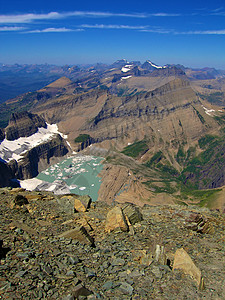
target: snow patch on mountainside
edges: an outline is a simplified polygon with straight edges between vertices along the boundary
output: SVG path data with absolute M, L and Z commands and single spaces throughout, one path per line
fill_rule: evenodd
M 155 65 L 155 64 L 150 61 L 146 61 L 153 67 L 159 69 L 166 68 L 164 67 Z
M 126 66 L 122 67 L 121 71 L 125 73 L 131 70 L 131 67 L 134 65 L 124 65 Z
M 131 76 L 122 77 L 121 80 L 125 80 L 131 78 L 133 76 L 129 75 Z
M 202 106 L 205 111 L 206 114 L 210 116 L 214 115 L 212 113 L 216 111 L 213 109 L 207 109 L 206 107 Z
M 20 138 L 16 140 L 10 141 L 6 139 L 3 140 L 0 145 L 0 158 L 8 162 L 13 159 L 17 160 L 17 161 L 21 159 L 23 154 L 27 151 L 34 147 L 50 140 L 57 134 L 60 134 L 63 138 L 67 138 L 68 137 L 59 132 L 58 127 L 56 124 L 47 124 L 47 128 L 39 128 L 37 132 L 34 134 L 28 137 L 20 137 Z

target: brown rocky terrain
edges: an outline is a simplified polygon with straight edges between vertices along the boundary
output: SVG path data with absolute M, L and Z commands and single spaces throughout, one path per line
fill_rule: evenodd
M 124 202 L 128 196 L 132 202 L 142 205 L 151 199 L 151 204 L 176 203 L 183 200 L 180 190 L 182 184 L 192 185 L 198 189 L 216 188 L 224 185 L 224 168 L 219 166 L 219 156 L 224 157 L 219 150 L 214 155 L 208 156 L 207 166 L 200 161 L 193 171 L 191 160 L 205 151 L 198 144 L 199 139 L 207 134 L 220 136 L 223 130 L 223 113 L 218 105 L 212 105 L 196 91 L 194 83 L 196 81 L 194 73 L 186 73 L 192 79 L 191 83 L 183 70 L 175 67 L 156 69 L 149 71 L 134 65 L 126 72 L 121 69 L 127 62 L 120 62 L 110 70 L 104 67 L 105 71 L 97 72 L 93 67 L 86 71 L 86 75 L 75 81 L 63 77 L 34 93 L 25 95 L 25 100 L 17 98 L 16 102 L 8 101 L 7 105 L 23 102 L 30 107 L 30 111 L 40 116 L 50 123 L 57 123 L 60 131 L 66 134 L 73 150 L 80 151 L 94 143 L 103 150 L 107 163 L 102 173 L 102 184 L 99 195 L 100 199 L 106 199 L 110 203 L 115 200 L 119 202 Z M 63 156 L 66 151 L 63 144 L 57 150 L 48 150 L 46 145 L 33 151 L 31 156 L 28 152 L 18 167 L 12 164 L 18 178 L 23 179 L 33 177 L 51 163 L 53 163 L 55 154 L 61 151 Z M 88 139 L 80 143 L 74 141 L 81 134 L 88 135 Z M 112 151 L 118 154 L 112 161 L 108 151 Z M 196 201 L 188 195 L 184 202 Z M 134 153 L 127 149 L 130 145 L 136 149 Z M 127 155 L 132 157 L 131 161 L 127 159 Z M 42 157 L 35 159 L 30 156 Z M 205 70 L 207 74 L 213 71 Z M 4 130 L 1 134 L 4 138 Z M 120 155 L 121 151 L 126 155 Z M 221 148 L 219 143 L 217 149 Z M 139 146 L 141 151 L 137 151 Z M 200 197 L 198 201 L 203 201 Z
M 29 113 L 25 111 L 23 112 L 17 113 L 13 113 L 9 121 L 9 125 L 6 127 L 5 132 L 6 138 L 9 140 L 15 140 L 21 137 L 27 137 L 37 132 L 38 128 L 42 127 L 46 128 L 46 124 L 43 118 L 39 117 L 38 115 Z
M 199 99 L 187 80 L 178 77 L 156 77 L 161 79 L 160 86 L 148 92 L 143 92 L 133 96 L 118 97 L 105 91 L 95 90 L 79 94 L 70 95 L 66 92 L 62 95 L 55 97 L 43 102 L 39 101 L 32 109 L 32 111 L 42 116 L 50 123 L 58 123 L 60 130 L 67 135 L 72 147 L 75 147 L 73 140 L 81 133 L 89 133 L 97 143 L 108 139 L 113 145 L 121 149 L 129 143 L 148 137 L 151 142 L 150 146 L 154 153 L 154 147 L 161 147 L 163 144 L 172 143 L 172 149 L 175 141 L 185 140 L 185 142 L 191 143 L 208 131 L 216 124 L 210 116 L 206 115 Z M 147 80 L 146 77 L 129 78 L 129 82 L 133 82 L 138 84 L 139 80 Z M 204 125 L 201 118 L 202 114 L 206 123 Z M 152 76 L 151 82 L 157 79 Z
M 224 214 L 216 211 L 189 206 L 170 205 L 158 207 L 145 205 L 142 209 L 128 203 L 114 206 L 110 206 L 103 201 L 91 203 L 89 198 L 66 195 L 56 196 L 49 192 L 29 192 L 22 189 L 11 189 L 5 188 L 0 190 L 0 213 L 1 217 L 0 228 L 0 296 L 4 299 L 191 299 L 223 299 L 224 293 L 224 256 L 225 252 L 224 235 L 225 223 Z M 110 221 L 113 216 L 114 222 Z
M 90 131 L 90 135 L 94 137 L 100 141 L 106 139 L 124 140 L 131 142 L 142 139 L 146 136 L 155 140 L 163 139 L 165 142 L 173 140 L 175 138 L 179 139 L 182 135 L 188 139 L 194 139 L 199 136 L 204 132 L 204 128 L 195 111 L 193 105 L 199 105 L 198 99 L 193 91 L 190 87 L 188 82 L 180 79 L 175 80 L 151 92 L 146 93 L 131 97 L 123 98 L 110 97 L 106 102 L 102 109 L 89 126 L 87 125 L 85 129 Z

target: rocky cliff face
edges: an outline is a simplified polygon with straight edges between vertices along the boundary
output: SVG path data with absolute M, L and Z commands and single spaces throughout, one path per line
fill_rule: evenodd
M 68 145 L 58 133 L 58 129 L 56 125 L 47 125 L 42 117 L 26 112 L 12 114 L 9 125 L 5 130 L 5 136 L 3 131 L 0 132 L 0 138 L 2 138 L 0 145 L 0 155 L 1 159 L 0 178 L 0 186 L 12 186 L 13 182 L 12 179 L 19 179 L 21 180 L 35 177 L 41 171 L 49 166 L 54 159 L 59 159 L 67 154 L 69 151 Z M 17 140 L 23 137 L 24 138 L 18 141 Z
M 29 113 L 29 112 L 24 111 L 26 112 L 14 113 L 13 113 L 10 119 L 9 124 L 6 128 L 5 131 L 6 138 L 9 140 L 15 140 L 21 137 L 26 137 L 30 136 L 38 131 L 38 128 L 42 127 L 46 128 L 46 124 L 43 118 L 38 116 L 39 115 Z
M 0 160 L 0 187 L 5 187 L 14 185 L 12 179 L 15 179 L 15 177 L 10 167 L 9 166 L 6 162 Z
M 85 130 L 89 130 L 91 135 L 98 141 L 102 141 L 108 139 L 123 139 L 130 141 L 140 140 L 145 137 L 162 139 L 169 142 L 175 138 L 184 137 L 188 139 L 193 139 L 200 135 L 204 132 L 204 127 L 193 106 L 199 104 L 198 98 L 190 86 L 188 82 L 181 79 L 175 79 L 169 83 L 151 92 L 141 93 L 132 97 L 117 97 L 109 96 L 101 110 L 92 122 L 86 126 Z
M 0 141 L 2 141 L 5 137 L 5 132 L 1 127 L 0 129 Z
M 9 164 L 10 168 L 17 179 L 23 180 L 32 178 L 37 176 L 39 172 L 48 167 L 51 163 L 51 159 L 65 156 L 69 152 L 68 147 L 63 139 L 59 134 L 56 137 L 31 149 L 31 150 L 27 151 L 19 161 L 12 160 Z

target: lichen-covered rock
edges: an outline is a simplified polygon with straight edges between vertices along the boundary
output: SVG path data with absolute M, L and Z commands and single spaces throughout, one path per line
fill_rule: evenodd
M 81 242 L 82 243 L 88 244 L 88 245 L 92 246 L 94 245 L 94 241 L 92 237 L 91 237 L 83 226 L 82 226 L 66 231 L 59 235 L 60 238 L 68 238 L 77 240 Z
M 115 207 L 109 211 L 107 215 L 105 227 L 105 231 L 109 233 L 110 232 L 116 229 L 120 229 L 123 231 L 128 231 L 128 226 L 123 213 L 120 207 L 117 206 Z
M 74 200 L 74 208 L 75 212 L 86 212 L 89 207 L 90 209 L 91 201 L 92 201 L 90 197 L 87 195 L 77 195 Z
M 191 258 L 186 251 L 182 248 L 176 251 L 174 259 L 173 270 L 178 269 L 182 269 L 185 274 L 189 275 L 196 281 L 199 288 L 199 289 L 203 289 L 204 285 L 203 280 L 200 269 L 195 265 Z
M 131 203 L 125 203 L 122 208 L 122 210 L 125 216 L 127 216 L 128 219 L 131 224 L 132 225 L 133 225 L 138 222 L 141 222 L 143 219 L 143 217 L 138 207 Z

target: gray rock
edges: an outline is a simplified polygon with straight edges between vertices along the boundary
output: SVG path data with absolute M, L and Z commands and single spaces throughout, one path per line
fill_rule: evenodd
M 155 276 L 156 278 L 161 279 L 163 274 L 162 273 L 162 272 L 158 266 L 153 266 L 151 270 L 151 271 Z
M 143 219 L 143 217 L 138 207 L 133 204 L 129 203 L 125 203 L 122 208 L 122 210 L 124 214 L 129 220 L 132 226 L 133 225 L 136 224 L 134 223 L 141 222 Z
M 125 282 L 123 282 L 119 287 L 119 289 L 122 293 L 126 295 L 130 295 L 131 296 L 133 292 L 133 287 L 129 284 Z
M 26 270 L 24 271 L 19 271 L 15 276 L 15 278 L 19 278 L 24 276 L 24 275 L 28 273 L 28 271 Z
M 88 244 L 88 245 L 92 246 L 94 245 L 94 241 L 92 237 L 91 237 L 83 226 L 82 226 L 66 231 L 59 235 L 59 238 L 66 238 L 78 240 L 79 242 Z
M 124 266 L 125 264 L 125 260 L 121 258 L 117 258 L 113 260 L 111 264 L 113 265 L 111 266 Z
M 103 290 L 109 290 L 113 288 L 113 282 L 112 281 L 108 281 L 105 283 L 104 284 L 102 287 Z

